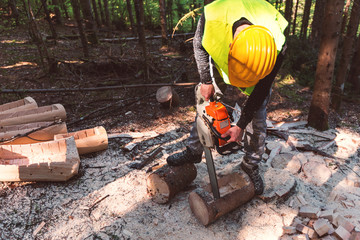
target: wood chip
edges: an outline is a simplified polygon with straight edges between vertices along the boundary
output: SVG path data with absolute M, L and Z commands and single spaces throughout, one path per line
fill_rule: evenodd
M 35 229 L 32 235 L 34 237 L 39 233 L 41 229 L 45 226 L 45 222 L 43 221 L 42 221 L 39 226 Z

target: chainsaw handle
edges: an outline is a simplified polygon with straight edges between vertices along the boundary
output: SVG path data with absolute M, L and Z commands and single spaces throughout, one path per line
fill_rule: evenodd
M 203 117 L 204 121 L 205 121 L 210 129 L 216 137 L 217 138 L 221 139 L 225 141 L 228 141 L 230 138 L 230 136 L 224 137 L 226 138 L 222 137 L 221 136 L 221 135 L 213 126 L 209 119 L 207 119 L 204 115 Z
M 234 153 L 243 148 L 243 147 L 236 142 L 231 142 L 223 146 L 219 147 L 217 143 L 216 146 L 215 144 L 217 152 L 222 155 L 226 155 Z

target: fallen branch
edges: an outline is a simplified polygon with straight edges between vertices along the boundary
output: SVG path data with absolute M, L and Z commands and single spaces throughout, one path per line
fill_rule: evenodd
M 51 93 L 70 92 L 79 92 L 98 91 L 102 91 L 119 89 L 132 88 L 140 88 L 145 87 L 143 88 L 154 87 L 171 86 L 182 87 L 186 87 L 193 86 L 198 84 L 198 82 L 190 82 L 188 83 L 169 83 L 147 84 L 140 84 L 126 85 L 110 86 L 104 87 L 82 88 L 70 88 L 38 89 L 2 89 L 1 88 L 0 93 L 5 93 L 9 94 L 14 93 Z
M 333 159 L 339 159 L 325 152 L 318 149 L 307 144 L 302 145 L 304 146 L 298 146 L 297 149 L 299 150 L 306 151 L 310 151 L 322 156 L 323 156 Z
M 149 163 L 154 160 L 155 156 L 161 152 L 161 151 L 165 149 L 164 148 L 160 146 L 157 148 L 153 151 L 152 151 L 150 155 L 145 157 L 145 158 L 142 162 L 138 163 L 133 163 L 135 164 L 130 165 L 130 168 L 134 168 L 139 170 L 141 169 Z

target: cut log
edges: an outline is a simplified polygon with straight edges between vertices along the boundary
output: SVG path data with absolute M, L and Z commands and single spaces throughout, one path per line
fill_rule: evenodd
M 205 226 L 206 226 L 213 222 L 220 217 L 234 210 L 240 206 L 247 202 L 253 198 L 255 194 L 254 186 L 247 174 L 239 170 L 239 171 L 220 177 L 218 180 L 220 195 L 219 199 L 214 200 L 210 184 L 203 188 L 199 188 L 194 191 L 190 193 L 189 198 L 190 207 L 192 211 L 198 220 Z
M 153 173 L 148 176 L 147 181 L 147 192 L 154 202 L 161 204 L 167 203 L 169 201 L 179 192 L 185 188 L 196 178 L 197 174 L 196 168 L 194 164 L 187 164 L 180 166 L 173 166 L 165 165 L 157 170 Z
M 162 107 L 167 108 L 175 107 L 179 105 L 179 98 L 178 94 L 174 91 L 172 87 L 168 86 L 163 86 L 165 87 L 162 87 L 157 90 L 156 97 L 157 101 L 161 104 Z
M 16 101 L 7 103 L 2 105 L 0 105 L 0 114 L 17 112 L 26 110 L 33 109 L 37 108 L 38 106 L 36 102 L 33 98 L 29 97 L 26 97 L 26 98 Z
M 20 111 L 12 113 L 8 113 L 0 114 L 0 127 L 4 126 L 17 125 L 21 124 L 38 122 L 47 121 L 54 121 L 59 120 L 66 121 L 66 112 L 64 107 L 60 104 L 54 104 L 52 105 L 46 106 L 28 110 Z
M 0 128 L 0 143 L 1 145 L 16 144 L 27 144 L 39 142 L 50 141 L 54 140 L 54 136 L 57 134 L 62 134 L 67 133 L 67 128 L 66 123 L 40 122 L 36 122 L 38 123 L 33 123 L 17 125 L 7 126 Z
M 65 138 L 67 139 L 56 140 L 49 142 L 29 144 L 19 145 L 6 145 L 0 146 L 0 181 L 66 181 L 78 173 L 80 161 L 74 138 Z
M 74 137 L 79 154 L 85 154 L 99 151 L 107 149 L 108 145 L 108 139 L 106 131 L 104 127 L 100 126 L 93 128 L 65 134 L 59 134 L 54 136 L 55 140 L 67 138 L 72 136 Z

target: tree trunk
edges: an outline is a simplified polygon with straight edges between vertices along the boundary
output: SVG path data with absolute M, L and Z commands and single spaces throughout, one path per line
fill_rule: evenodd
M 314 48 L 318 48 L 322 32 L 322 25 L 324 17 L 324 12 L 326 4 L 326 0 L 317 0 L 316 2 L 313 19 L 311 31 L 310 41 Z
M 321 41 L 317 66 L 316 71 L 314 87 L 311 104 L 309 112 L 308 121 L 309 125 L 319 130 L 326 130 L 329 128 L 328 121 L 329 107 L 331 86 L 338 43 L 341 26 L 341 21 L 344 4 L 344 0 L 328 0 L 328 2 L 325 11 L 325 17 L 323 25 L 323 33 Z
M 139 39 L 139 43 L 143 51 L 144 61 L 144 77 L 146 81 L 149 77 L 148 61 L 145 36 L 144 23 L 144 11 L 143 4 L 142 0 L 134 0 L 135 9 L 137 21 L 137 27 Z
M 102 5 L 101 0 L 98 0 L 99 10 L 102 24 L 105 25 L 106 25 L 106 21 Z
M 296 4 L 294 13 L 293 26 L 292 31 L 292 35 L 295 36 L 296 28 L 296 24 L 297 14 L 299 2 L 301 0 L 296 0 Z
M 29 33 L 32 39 L 35 43 L 37 47 L 39 53 L 40 59 L 41 64 L 44 70 L 49 73 L 56 72 L 57 66 L 57 64 L 53 57 L 50 57 L 50 55 L 46 46 L 38 29 L 32 9 L 31 5 L 30 0 L 27 1 L 27 3 L 23 0 L 24 8 L 27 12 L 27 14 L 29 21 Z M 47 62 L 47 65 L 45 64 L 44 59 L 45 58 Z
M 73 8 L 74 16 L 76 20 L 78 27 L 80 37 L 83 49 L 84 55 L 85 57 L 89 57 L 89 52 L 88 48 L 87 39 L 85 34 L 84 29 L 82 25 L 82 21 L 80 11 L 80 6 L 78 0 L 71 0 L 71 3 Z
M 167 203 L 179 192 L 184 189 L 196 178 L 197 174 L 196 168 L 194 164 L 187 164 L 179 166 L 173 166 L 165 165 L 157 170 L 147 177 L 147 192 L 154 202 L 161 204 Z
M 346 80 L 351 58 L 353 54 L 354 42 L 356 38 L 356 34 L 358 29 L 360 17 L 360 0 L 354 0 L 353 6 L 351 12 L 351 14 L 346 34 L 344 38 L 344 42 L 342 50 L 342 53 L 337 72 L 335 85 L 334 85 L 333 89 L 331 102 L 332 108 L 338 112 L 340 109 L 342 97 L 344 90 L 344 85 Z
M 49 25 L 50 30 L 52 34 L 52 38 L 56 41 L 57 37 L 57 34 L 54 26 L 51 20 L 50 15 L 46 1 L 47 0 L 42 0 L 42 2 L 45 14 L 45 18 Z
M 58 25 L 62 25 L 63 24 L 63 20 L 61 12 L 59 6 L 60 6 L 58 0 L 52 0 L 52 4 L 54 5 L 54 9 L 56 22 Z
M 173 29 L 173 11 L 172 13 L 173 0 L 167 0 L 166 10 L 167 20 L 168 20 L 167 22 L 169 25 L 167 29 Z M 206 3 L 204 2 L 204 4 L 208 4 Z
M 109 29 L 110 27 L 110 16 L 108 4 L 108 0 L 103 0 L 104 5 L 105 19 L 105 24 Z
M 289 23 L 287 29 L 285 31 L 285 35 L 288 36 L 290 32 L 290 26 L 291 26 L 290 24 L 292 15 L 293 1 L 294 0 L 286 0 L 285 13 L 285 18 L 288 22 Z
M 16 1 L 17 0 L 9 0 L 9 2 L 8 3 L 11 10 L 11 17 L 15 19 L 16 25 L 17 27 L 19 24 L 19 11 L 17 10 Z
M 304 13 L 303 15 L 301 28 L 300 35 L 300 39 L 305 40 L 306 40 L 307 36 L 308 27 L 309 21 L 310 12 L 312 3 L 312 0 L 306 0 L 305 2 Z
M 352 89 L 356 94 L 360 94 L 360 35 L 357 40 L 357 45 L 356 52 L 354 55 L 352 62 L 349 76 L 349 80 L 352 84 Z
M 92 6 L 95 18 L 96 23 L 99 29 L 100 27 L 101 29 L 101 23 L 97 8 L 96 0 L 92 0 Z
M 83 14 L 83 17 L 85 21 L 85 29 L 88 34 L 88 40 L 93 44 L 97 44 L 98 42 L 98 38 L 96 32 L 97 31 L 96 26 L 94 22 L 94 18 L 92 12 L 91 6 L 90 4 L 90 0 L 80 0 L 81 9 Z
M 62 10 L 64 11 L 66 18 L 67 19 L 69 19 L 70 18 L 67 10 L 67 6 L 66 6 L 64 1 L 66 0 L 60 0 Z
M 134 20 L 132 10 L 131 0 L 126 0 L 128 13 L 130 22 L 131 30 L 133 36 L 136 36 L 136 29 Z
M 350 5 L 352 1 L 350 0 L 346 0 L 346 3 L 344 9 L 343 18 L 341 27 L 341 31 L 340 40 L 338 41 L 342 42 L 343 35 L 344 37 L 345 35 L 345 30 L 348 22 L 348 18 Z
M 168 41 L 167 36 L 166 21 L 165 4 L 165 0 L 159 0 L 160 17 L 161 21 L 160 20 L 161 25 L 162 41 L 162 47 L 167 47 Z

